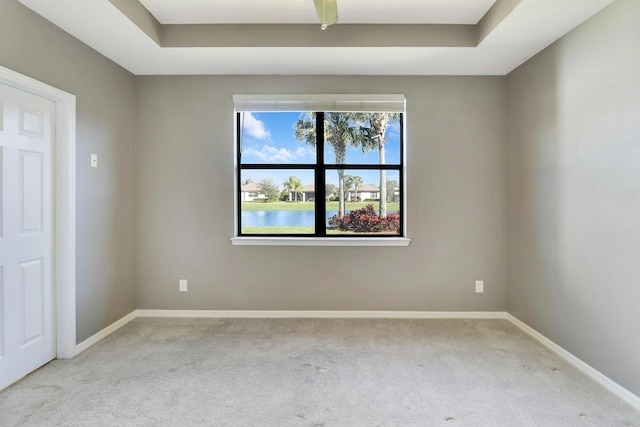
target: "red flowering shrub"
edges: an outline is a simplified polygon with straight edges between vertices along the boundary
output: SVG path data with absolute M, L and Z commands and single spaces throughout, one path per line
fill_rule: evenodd
M 394 213 L 388 214 L 386 219 L 379 216 L 374 209 L 373 205 L 369 204 L 363 208 L 351 211 L 340 219 L 337 215 L 329 218 L 328 223 L 331 228 L 343 231 L 362 232 L 398 232 L 400 225 L 399 213 Z

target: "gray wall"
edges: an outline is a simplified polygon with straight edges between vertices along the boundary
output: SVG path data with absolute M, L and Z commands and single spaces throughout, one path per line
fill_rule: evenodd
M 133 167 L 134 139 L 134 79 L 131 74 L 29 10 L 14 0 L 0 0 L 0 65 L 24 74 L 76 95 L 77 101 L 77 341 L 82 341 L 135 309 L 133 241 L 134 233 Z M 96 170 L 89 167 L 90 152 L 99 154 L 99 166 Z
M 569 351 L 636 394 L 640 395 L 640 220 L 640 27 L 636 22 L 640 14 L 640 3 L 636 0 L 619 0 L 508 76 L 509 240 L 509 268 L 508 311 Z
M 506 104 L 505 79 L 501 77 L 435 77 L 149 76 L 136 78 L 136 227 L 137 305 L 143 309 L 364 310 L 506 310 Z M 403 93 L 407 94 L 408 229 L 412 244 L 407 248 L 339 247 L 258 247 L 232 246 L 229 240 L 234 230 L 234 123 L 232 95 L 236 93 L 334 93 Z M 485 294 L 474 294 L 475 279 L 485 279 Z M 189 293 L 178 293 L 179 278 L 189 279 Z

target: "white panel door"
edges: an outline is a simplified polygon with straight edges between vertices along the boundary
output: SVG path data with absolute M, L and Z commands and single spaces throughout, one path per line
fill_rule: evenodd
M 53 285 L 54 246 L 53 213 L 53 167 L 55 111 L 55 104 L 48 100 L 0 83 L 0 390 L 55 358 L 55 335 Z

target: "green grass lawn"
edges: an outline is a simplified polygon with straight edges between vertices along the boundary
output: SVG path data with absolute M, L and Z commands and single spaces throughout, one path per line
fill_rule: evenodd
M 254 227 L 242 227 L 242 233 L 247 234 L 309 234 L 313 234 L 315 227 L 311 226 L 265 226 L 261 227 L 258 226 Z
M 312 235 L 314 232 L 314 227 L 306 226 L 265 226 L 263 227 L 242 227 L 242 234 L 275 234 L 273 235 L 282 234 L 307 234 Z M 363 235 L 367 234 L 386 235 L 396 235 L 397 233 L 393 232 L 371 233 L 356 233 L 347 231 L 333 230 L 327 230 L 327 234 L 332 235 L 339 235 L 354 234 Z
M 313 211 L 315 208 L 315 202 L 286 202 L 278 201 L 276 202 L 242 202 L 242 210 L 306 210 Z M 362 208 L 369 204 L 373 204 L 374 208 L 378 208 L 378 202 L 357 202 L 351 203 L 347 202 L 345 208 L 349 211 Z M 398 211 L 399 203 L 395 203 L 387 202 L 387 211 Z M 338 210 L 338 202 L 329 202 L 325 205 L 327 210 Z

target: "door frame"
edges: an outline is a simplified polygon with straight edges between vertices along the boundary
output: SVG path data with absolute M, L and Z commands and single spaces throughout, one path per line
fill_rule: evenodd
M 52 101 L 56 104 L 55 131 L 55 149 L 53 161 L 55 231 L 53 293 L 55 314 L 54 319 L 56 334 L 56 358 L 61 359 L 73 358 L 77 353 L 76 346 L 76 96 L 4 67 L 0 65 L 0 82 L 10 86 Z

